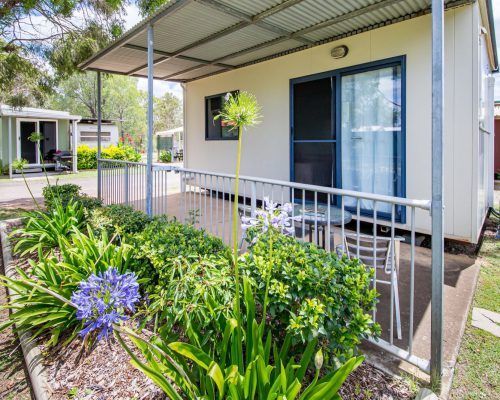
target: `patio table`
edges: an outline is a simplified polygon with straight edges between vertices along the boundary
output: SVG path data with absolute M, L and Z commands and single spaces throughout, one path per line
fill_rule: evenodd
M 352 214 L 344 209 L 343 215 L 341 208 L 332 205 L 329 206 L 330 214 L 328 217 L 328 205 L 317 205 L 316 210 L 314 205 L 306 204 L 307 205 L 299 204 L 294 204 L 294 216 L 301 216 L 304 222 L 309 227 L 309 238 L 310 242 L 313 242 L 313 231 L 317 225 L 318 229 L 318 235 L 322 230 L 322 247 L 326 248 L 326 228 L 328 224 L 328 218 L 330 222 L 330 225 L 337 226 L 341 226 L 349 223 L 352 219 Z

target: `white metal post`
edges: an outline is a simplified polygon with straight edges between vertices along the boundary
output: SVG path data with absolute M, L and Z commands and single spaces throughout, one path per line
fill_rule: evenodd
M 12 170 L 12 121 L 12 117 L 9 117 L 8 122 L 8 160 L 9 174 L 9 178 L 12 178 L 13 171 Z
M 148 28 L 147 44 L 148 52 L 147 56 L 148 66 L 147 72 L 148 78 L 148 109 L 147 116 L 148 128 L 147 147 L 146 190 L 146 213 L 151 216 L 152 214 L 152 201 L 153 179 L 152 163 L 153 157 L 153 83 L 154 61 L 154 34 L 153 25 L 149 23 Z
M 431 384 L 434 389 L 439 392 L 441 388 L 442 362 L 443 312 L 443 293 L 444 259 L 443 218 L 443 125 L 444 71 L 443 67 L 444 41 L 443 27 L 444 23 L 444 0 L 432 0 L 432 202 L 431 206 L 432 220 L 432 283 L 431 306 L 431 355 L 430 366 Z
M 77 165 L 77 126 L 78 120 L 73 120 L 72 123 L 72 170 L 73 174 L 78 172 Z
M 97 75 L 97 152 L 98 182 L 98 186 L 97 190 L 98 194 L 98 198 L 102 200 L 102 170 L 100 161 L 101 157 L 101 130 L 102 120 L 101 93 L 102 85 L 101 78 L 101 74 L 98 70 Z

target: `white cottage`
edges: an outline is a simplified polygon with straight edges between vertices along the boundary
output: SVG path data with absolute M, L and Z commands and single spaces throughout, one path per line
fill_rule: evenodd
M 147 77 L 147 25 L 154 27 L 153 78 L 181 82 L 184 88 L 185 167 L 222 173 L 233 173 L 236 153 L 236 135 L 212 119 L 222 106 L 226 92 L 248 91 L 254 93 L 262 107 L 262 123 L 245 134 L 242 173 L 246 175 L 414 199 L 431 199 L 431 42 L 430 0 L 367 0 L 352 2 L 300 0 L 227 1 L 223 0 L 174 1 L 82 65 L 83 69 Z M 449 0 L 445 2 L 444 31 L 444 233 L 447 238 L 477 242 L 487 211 L 493 200 L 493 73 L 498 69 L 491 0 Z M 420 211 L 416 225 L 417 232 L 430 233 L 432 220 L 426 211 Z M 408 209 L 401 207 L 396 210 L 398 227 L 409 227 Z M 373 202 L 363 200 L 360 215 L 371 215 Z M 379 208 L 380 223 L 384 223 L 385 206 Z

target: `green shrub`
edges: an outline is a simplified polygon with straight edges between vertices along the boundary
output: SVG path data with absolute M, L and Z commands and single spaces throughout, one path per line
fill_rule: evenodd
M 77 149 L 77 166 L 78 170 L 93 169 L 97 168 L 97 148 L 92 148 L 87 145 L 80 145 Z
M 64 207 L 78 196 L 81 189 L 81 186 L 74 184 L 64 184 L 60 185 L 56 184 L 56 185 L 45 186 L 42 191 L 43 196 L 45 205 L 47 209 L 52 209 L 59 200 Z
M 134 210 L 132 207 L 124 205 L 115 204 L 96 209 L 90 214 L 89 223 L 96 232 L 106 230 L 110 236 L 116 233 L 123 234 L 131 234 L 138 233 L 144 230 L 146 226 L 151 220 L 151 218 L 141 211 Z
M 172 162 L 172 154 L 171 152 L 166 150 L 161 150 L 159 156 L 159 161 L 164 163 L 168 163 Z
M 99 208 L 103 206 L 103 202 L 99 199 L 85 194 L 79 194 L 75 199 L 77 202 L 81 204 L 85 211 L 87 216 L 95 209 Z
M 130 161 L 136 162 L 141 160 L 141 155 L 132 146 L 118 146 L 112 145 L 102 149 L 101 156 L 104 159 L 112 159 Z M 97 169 L 97 148 L 92 148 L 86 145 L 81 145 L 77 148 L 78 168 L 79 170 L 90 169 Z
M 243 255 L 241 259 L 242 271 L 254 281 L 258 301 L 262 304 L 264 295 L 267 275 L 270 270 L 268 319 L 274 333 L 273 337 L 277 338 L 285 332 L 293 333 L 296 343 L 307 342 L 317 337 L 328 346 L 333 356 L 343 360 L 353 355 L 361 339 L 379 333 L 379 327 L 371 320 L 371 310 L 375 307 L 377 294 L 370 284 L 373 274 L 358 260 L 344 258 L 340 259 L 334 254 L 318 248 L 312 244 L 300 242 L 294 238 L 283 235 L 274 235 L 272 245 L 272 255 L 269 246 L 269 236 L 263 235 L 251 246 L 249 252 Z M 270 269 L 268 264 L 271 256 L 274 262 Z
M 147 225 L 143 232 L 135 236 L 136 247 L 139 251 L 140 256 L 148 259 L 151 264 L 151 269 L 144 275 L 151 279 L 151 284 L 155 285 L 159 283 L 159 277 L 168 275 L 175 261 L 184 258 L 194 261 L 202 257 L 210 255 L 219 255 L 229 259 L 229 249 L 221 240 L 208 234 L 204 231 L 189 225 L 185 225 L 174 220 L 170 221 L 164 217 L 155 218 L 155 219 Z

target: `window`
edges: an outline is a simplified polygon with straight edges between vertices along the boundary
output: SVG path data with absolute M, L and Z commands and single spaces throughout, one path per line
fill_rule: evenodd
M 405 197 L 404 179 L 405 173 L 404 124 L 404 56 L 391 59 L 314 75 L 292 80 L 291 107 L 292 116 L 291 137 L 292 154 L 291 165 L 291 180 L 298 182 L 392 196 Z M 380 203 L 377 207 L 378 216 L 382 218 L 391 213 L 391 205 Z M 362 214 L 369 215 L 373 213 L 373 202 L 361 201 Z M 397 222 L 404 222 L 403 207 L 396 207 L 396 218 Z M 345 205 L 355 210 L 356 204 L 355 199 L 344 198 Z M 332 203 L 340 201 L 332 196 Z M 323 202 L 327 199 L 317 199 Z
M 221 111 L 225 101 L 226 93 L 205 97 L 205 140 L 238 140 L 238 130 L 224 124 L 220 119 L 214 120 L 214 119 Z M 232 91 L 231 94 L 235 95 L 239 91 Z
M 81 131 L 80 134 L 80 142 L 97 142 L 98 140 L 98 135 L 96 131 Z M 101 134 L 101 141 L 104 142 L 110 142 L 111 136 L 110 132 L 106 132 L 102 131 Z

